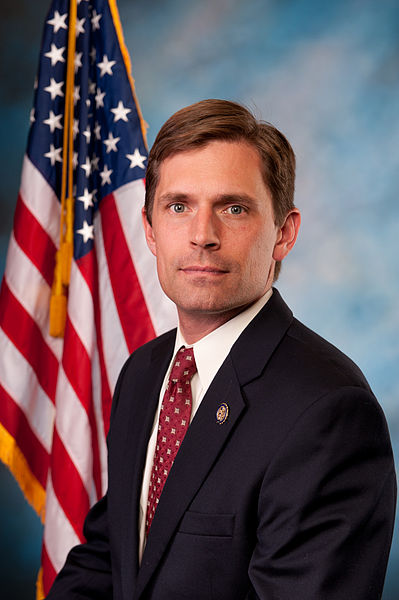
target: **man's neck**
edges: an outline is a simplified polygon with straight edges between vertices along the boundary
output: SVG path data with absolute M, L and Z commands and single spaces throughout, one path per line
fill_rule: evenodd
M 182 334 L 187 344 L 193 344 L 221 326 L 248 308 L 257 301 L 255 300 L 247 304 L 222 313 L 188 313 L 178 309 L 179 326 Z

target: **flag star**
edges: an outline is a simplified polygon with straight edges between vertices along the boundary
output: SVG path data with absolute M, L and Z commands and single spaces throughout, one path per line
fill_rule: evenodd
M 96 48 L 97 47 L 93 46 L 90 52 L 91 63 L 92 62 L 93 64 L 96 60 Z
M 85 164 L 80 165 L 83 170 L 85 171 L 86 177 L 90 177 L 89 176 L 91 173 L 92 167 L 91 162 L 88 156 L 86 156 L 86 159 Z
M 61 153 L 62 152 L 62 148 L 55 148 L 53 144 L 50 144 L 50 151 L 44 154 L 45 157 L 50 159 L 51 165 L 52 166 L 54 166 L 56 162 L 62 162 Z
M 143 170 L 145 168 L 144 163 L 147 157 L 140 154 L 139 150 L 140 149 L 136 148 L 133 154 L 127 154 L 126 157 L 127 158 L 131 161 L 130 168 L 139 167 Z
M 75 31 L 76 33 L 77 38 L 79 35 L 80 34 L 85 32 L 84 28 L 84 24 L 86 19 L 84 17 L 81 19 L 77 19 L 76 22 L 76 29 Z
M 118 137 L 114 138 L 112 132 L 110 132 L 108 138 L 103 141 L 103 142 L 106 146 L 106 152 L 109 153 L 112 151 L 117 151 L 117 149 L 116 144 L 120 141 L 120 137 Z
M 78 198 L 79 201 L 83 202 L 85 211 L 86 209 L 87 211 L 89 207 L 93 207 L 94 206 L 93 201 L 93 193 L 94 192 L 90 193 L 87 188 L 85 188 L 84 191 L 83 195 L 79 197 Z
M 91 102 L 89 98 L 87 98 L 86 101 L 86 105 L 89 109 L 90 108 Z M 91 116 L 93 115 L 88 115 Z
M 96 83 L 91 81 L 90 78 L 88 82 L 89 94 L 94 94 L 96 91 Z
M 113 170 L 112 169 L 108 169 L 108 165 L 104 165 L 104 169 L 101 173 L 100 171 L 100 176 L 102 180 L 101 183 L 102 186 L 106 184 L 111 184 L 111 182 L 110 177 L 113 172 Z
M 103 100 L 106 94 L 107 93 L 103 92 L 98 88 L 97 87 L 97 92 L 95 98 L 96 103 L 96 107 L 97 109 L 104 106 L 104 104 Z
M 57 47 L 53 42 L 51 45 L 51 50 L 43 55 L 51 59 L 51 66 L 55 66 L 58 62 L 65 62 L 65 58 L 62 55 L 65 49 L 65 47 L 57 48 Z
M 62 129 L 62 126 L 60 122 L 62 118 L 62 114 L 56 115 L 54 113 L 51 109 L 49 112 L 49 116 L 46 120 L 42 121 L 50 127 L 51 134 L 52 133 L 54 133 L 55 129 Z
M 117 122 L 118 120 L 122 120 L 126 122 L 128 121 L 127 114 L 131 112 L 131 109 L 124 107 L 122 101 L 119 101 L 118 106 L 110 110 L 114 113 L 114 122 Z
M 35 121 L 35 110 L 33 107 L 30 112 L 30 123 L 34 123 Z
M 103 61 L 98 63 L 97 65 L 100 69 L 100 76 L 102 77 L 106 74 L 113 75 L 112 71 L 112 67 L 116 64 L 116 61 L 109 61 L 108 57 L 105 55 L 103 55 Z
M 92 160 L 91 158 L 92 171 L 97 170 L 99 169 L 98 165 L 100 158 L 95 155 L 97 154 L 93 153 Z
M 53 26 L 53 32 L 56 33 L 62 28 L 63 29 L 67 29 L 67 25 L 66 25 L 65 21 L 68 15 L 67 13 L 60 15 L 60 13 L 56 10 L 55 10 L 53 18 L 47 21 L 47 23 Z
M 102 15 L 96 13 L 96 10 L 93 10 L 93 15 L 91 19 L 92 27 L 93 31 L 94 31 L 98 29 L 99 31 L 100 27 L 99 22 L 102 17 Z
M 73 156 L 72 163 L 74 170 L 78 165 L 78 152 L 73 152 Z
M 57 82 L 53 79 L 55 78 L 50 78 L 50 85 L 44 88 L 44 90 L 51 94 L 51 100 L 53 100 L 58 96 L 63 97 L 64 95 L 65 94 L 61 91 L 62 85 L 63 87 L 63 82 Z
M 73 96 L 74 106 L 80 99 L 80 86 L 75 86 L 74 89 Z
M 91 131 L 89 125 L 88 125 L 83 133 L 83 134 L 86 138 L 87 143 L 91 142 L 90 141 L 91 135 Z
M 97 140 L 101 140 L 101 127 L 99 123 L 97 122 L 95 123 L 94 132 L 95 136 Z
M 73 139 L 75 139 L 77 134 L 79 133 L 79 121 L 76 119 L 74 119 L 73 122 Z
M 34 89 L 35 91 L 38 87 L 38 80 L 37 75 L 34 80 Z
M 81 229 L 77 230 L 77 233 L 81 234 L 83 238 L 84 243 L 87 243 L 89 239 L 94 239 L 94 235 L 93 228 L 94 230 L 94 225 L 89 225 L 86 220 L 84 220 L 83 225 Z
M 76 52 L 75 54 L 74 63 L 75 72 L 76 74 L 78 70 L 81 66 L 82 68 L 82 58 L 83 52 Z

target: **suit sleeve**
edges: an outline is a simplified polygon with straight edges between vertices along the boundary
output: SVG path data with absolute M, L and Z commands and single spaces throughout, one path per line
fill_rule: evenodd
M 69 552 L 64 566 L 57 576 L 45 600 L 105 600 L 111 600 L 113 595 L 111 560 L 109 541 L 107 506 L 107 494 L 102 499 L 93 506 L 86 517 L 83 532 L 86 539 L 86 543 L 76 546 Z M 121 384 L 129 359 L 125 364 L 119 376 L 116 386 L 113 401 L 111 416 L 111 425 L 112 427 L 113 416 L 117 408 Z
M 257 541 L 249 567 L 251 589 L 246 600 L 340 600 L 347 598 L 354 600 L 378 600 L 381 596 L 392 535 L 396 497 L 396 485 L 392 452 L 386 422 L 380 407 L 369 391 L 351 386 L 320 399 L 303 413 L 287 436 L 265 474 L 259 499 Z

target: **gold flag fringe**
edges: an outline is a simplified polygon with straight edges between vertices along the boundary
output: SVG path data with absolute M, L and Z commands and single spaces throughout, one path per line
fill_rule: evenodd
M 3 463 L 7 465 L 20 487 L 26 499 L 38 515 L 43 523 L 45 514 L 45 490 L 31 471 L 25 458 L 15 440 L 4 427 L 0 423 L 0 458 Z

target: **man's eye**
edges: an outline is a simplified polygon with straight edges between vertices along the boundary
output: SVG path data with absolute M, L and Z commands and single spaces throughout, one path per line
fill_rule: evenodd
M 228 207 L 227 211 L 231 214 L 236 215 L 238 215 L 242 213 L 244 209 L 243 208 L 242 206 L 238 205 L 233 205 L 229 207 Z
M 184 212 L 185 208 L 184 204 L 180 203 L 175 203 L 171 205 L 171 210 L 176 213 L 180 213 Z

